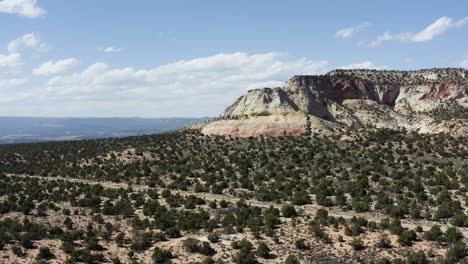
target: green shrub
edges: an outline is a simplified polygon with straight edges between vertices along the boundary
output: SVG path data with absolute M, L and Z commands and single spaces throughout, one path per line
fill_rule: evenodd
M 212 243 L 218 243 L 220 240 L 220 234 L 217 232 L 213 232 L 211 233 L 207 236 L 208 240 Z
M 461 242 L 458 242 L 450 247 L 447 252 L 445 258 L 445 263 L 448 264 L 453 264 L 457 263 L 461 260 L 467 256 L 467 248 L 465 244 Z
M 187 238 L 189 239 L 184 240 L 182 244 L 184 249 L 188 252 L 193 253 L 195 253 L 199 251 L 200 243 L 200 241 L 196 239 L 192 238 Z
M 318 209 L 316 213 L 315 220 L 321 224 L 326 224 L 328 220 L 328 211 L 324 209 L 320 208 L 321 209 Z
M 44 259 L 46 260 L 55 258 L 55 256 L 51 251 L 49 247 L 41 247 L 40 249 L 39 247 L 39 252 L 36 258 L 39 259 Z
M 285 261 L 284 264 L 300 264 L 300 263 L 296 256 L 294 255 L 288 255 L 288 256 Z
M 238 253 L 234 255 L 233 259 L 234 263 L 239 264 L 257 264 L 258 262 L 252 250 L 253 250 L 253 246 L 251 242 L 245 239 L 244 239 L 239 242 L 238 242 L 236 247 L 234 248 L 239 248 L 239 252 Z
M 305 239 L 297 239 L 295 242 L 295 244 L 296 248 L 301 250 L 308 249 L 308 247 L 305 242 Z
M 463 238 L 463 234 L 460 232 L 459 232 L 457 228 L 453 227 L 448 227 L 445 233 L 445 235 L 446 241 L 451 244 L 455 243 L 462 240 Z
M 400 245 L 405 246 L 411 246 L 416 239 L 417 239 L 417 235 L 416 235 L 415 231 L 411 230 L 407 231 L 404 231 L 399 237 L 397 241 Z
M 22 248 L 17 246 L 13 246 L 12 248 L 12 252 L 17 256 L 20 257 L 24 257 L 26 255 L 22 249 Z
M 378 242 L 377 245 L 380 248 L 391 248 L 391 242 L 388 236 L 381 236 L 381 237 Z
M 204 241 L 199 248 L 198 252 L 203 255 L 207 256 L 211 256 L 215 254 L 216 254 L 216 250 L 213 248 L 211 246 L 209 242 Z
M 350 243 L 351 247 L 355 250 L 357 251 L 359 250 L 363 250 L 365 247 L 361 239 L 357 238 L 354 238 Z
M 293 205 L 285 204 L 287 205 L 283 205 L 281 209 L 281 212 L 283 216 L 284 217 L 289 218 L 298 216 L 295 208 Z
M 265 242 L 261 242 L 259 245 L 257 250 L 257 254 L 261 257 L 267 259 L 271 257 L 270 250 L 270 249 L 266 243 Z
M 433 225 L 430 230 L 426 231 L 423 236 L 424 239 L 432 241 L 443 241 L 443 233 L 438 225 Z
M 406 258 L 406 263 L 409 264 L 424 264 L 428 263 L 427 257 L 423 251 L 417 251 L 419 252 L 410 253 Z
M 155 247 L 152 256 L 152 260 L 153 260 L 155 264 L 162 264 L 167 263 L 174 257 L 170 251 L 165 250 L 158 248 L 160 247 Z

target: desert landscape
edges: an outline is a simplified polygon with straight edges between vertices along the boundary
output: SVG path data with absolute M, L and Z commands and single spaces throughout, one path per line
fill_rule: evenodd
M 468 1 L 389 1 L 355 0 L 337 1 L 205 0 L 201 1 L 107 0 L 51 1 L 41 0 L 0 0 L 0 264 L 435 264 L 468 264 Z

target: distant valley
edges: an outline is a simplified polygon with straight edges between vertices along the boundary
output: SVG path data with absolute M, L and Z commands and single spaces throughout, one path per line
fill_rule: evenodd
M 121 137 L 160 133 L 180 129 L 193 123 L 210 119 L 208 118 L 108 118 L 59 118 L 37 117 L 0 117 L 0 144 L 23 143 L 69 140 L 92 139 L 114 137 Z

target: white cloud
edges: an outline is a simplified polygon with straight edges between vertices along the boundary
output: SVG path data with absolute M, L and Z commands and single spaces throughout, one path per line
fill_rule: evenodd
M 14 79 L 6 79 L 4 80 L 0 79 L 0 89 L 8 88 L 12 88 L 24 85 L 25 84 L 29 81 L 27 78 L 16 78 Z
M 402 35 L 400 36 L 391 35 L 389 32 L 385 32 L 384 34 L 377 37 L 374 41 L 370 42 L 369 46 L 371 47 L 375 47 L 379 46 L 385 41 L 396 39 L 397 39 L 403 36 Z
M 11 53 L 13 54 L 4 55 L 0 54 L 0 74 L 2 74 L 16 72 L 19 70 L 22 64 L 21 55 L 18 53 Z
M 385 66 L 378 66 L 373 63 L 374 62 L 368 61 L 362 61 L 364 62 L 352 64 L 344 66 L 339 67 L 339 69 L 378 69 L 376 70 L 386 69 L 389 67 Z
M 423 42 L 431 40 L 440 35 L 444 33 L 449 29 L 457 27 L 461 27 L 468 23 L 468 17 L 455 21 L 448 17 L 442 17 L 436 20 L 436 21 L 419 32 L 415 33 L 408 32 L 396 34 L 391 34 L 387 32 L 379 36 L 374 40 L 369 43 L 369 47 L 375 47 L 380 46 L 384 42 L 390 40 L 397 40 L 403 42 Z
M 35 0 L 4 0 L 0 1 L 0 13 L 17 14 L 18 14 L 25 17 L 31 18 L 35 18 L 44 16 L 46 12 L 45 10 L 37 6 L 37 1 Z
M 285 55 L 277 53 L 249 54 L 238 52 L 239 53 L 221 54 L 208 57 L 185 60 L 148 69 L 120 68 L 113 68 L 106 64 L 101 62 L 90 65 L 84 70 L 75 74 L 53 77 L 42 87 L 28 91 L 27 96 L 23 94 L 19 97 L 23 102 L 27 102 L 27 108 L 17 109 L 23 113 L 28 111 L 37 115 L 62 116 L 144 116 L 148 117 L 165 116 L 213 116 L 220 113 L 247 89 L 280 85 L 296 74 L 312 74 L 323 73 L 327 65 L 327 61 L 313 61 L 305 58 L 295 59 L 288 59 Z M 1 100 L 10 100 L 8 104 L 14 111 L 16 106 L 14 95 Z M 44 113 L 44 106 L 52 112 Z
M 109 47 L 100 48 L 97 50 L 107 53 L 115 53 L 120 52 L 123 50 L 120 48 L 112 46 L 107 46 Z
M 28 33 L 14 40 L 10 41 L 7 47 L 7 50 L 11 53 L 18 51 L 20 49 L 24 48 L 28 48 L 33 49 L 39 51 L 43 51 L 47 50 L 47 48 L 45 44 L 40 40 L 39 36 L 35 33 Z
M 68 70 L 72 67 L 78 63 L 78 60 L 74 58 L 70 58 L 61 60 L 55 61 L 48 61 L 44 63 L 39 67 L 33 70 L 33 74 L 38 75 L 48 75 L 55 74 L 67 71 Z
M 368 22 L 364 22 L 354 27 L 352 27 L 344 28 L 339 30 L 335 33 L 335 37 L 338 38 L 346 39 L 352 37 L 352 35 L 370 26 L 370 23 Z
M 455 22 L 454 23 L 455 27 L 461 27 L 468 23 L 468 17 L 464 17 L 464 18 L 459 20 Z
M 421 31 L 417 33 L 411 37 L 410 41 L 417 42 L 422 42 L 431 40 L 435 37 L 443 33 L 455 25 L 451 18 L 445 17 L 441 17 L 432 24 L 427 27 Z

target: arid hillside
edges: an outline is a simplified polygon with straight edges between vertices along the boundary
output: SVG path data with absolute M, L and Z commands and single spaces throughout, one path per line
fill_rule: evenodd
M 48 143 L 0 145 L 0 258 L 3 263 L 312 263 L 453 263 L 466 263 L 466 238 L 468 234 L 467 198 L 468 173 L 466 137 L 455 137 L 445 134 L 431 135 L 368 128 L 333 136 L 288 136 L 247 138 L 208 136 L 189 131 L 128 138 Z

